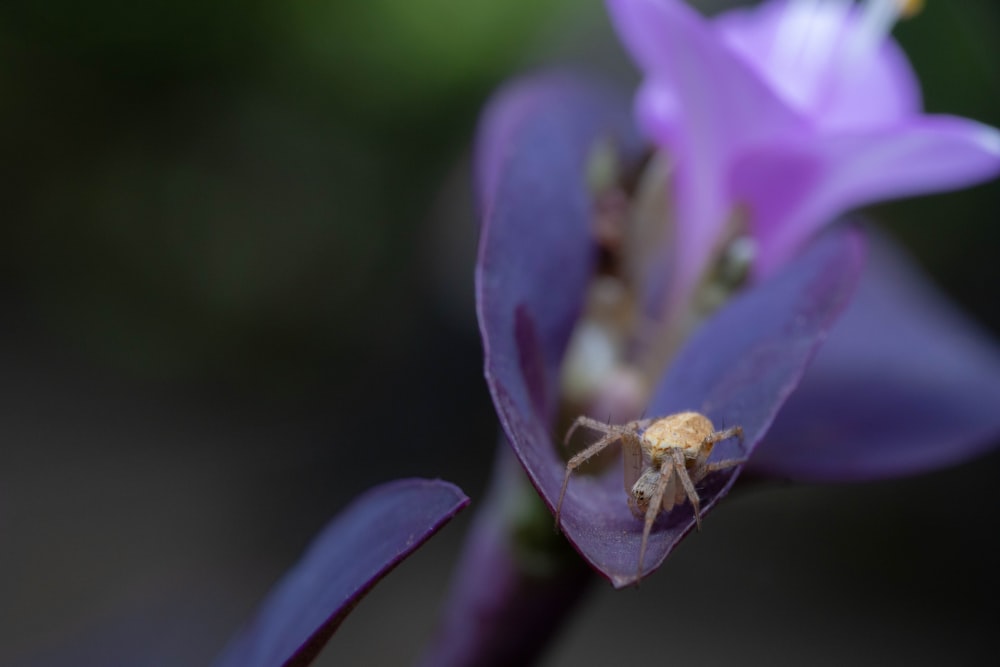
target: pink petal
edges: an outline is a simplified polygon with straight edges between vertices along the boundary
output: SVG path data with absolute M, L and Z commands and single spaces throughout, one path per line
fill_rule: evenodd
M 790 104 L 809 116 L 821 130 L 830 130 L 886 126 L 906 117 L 919 113 L 922 105 L 918 81 L 904 53 L 893 39 L 887 37 L 867 52 L 851 54 L 851 44 L 856 41 L 859 24 L 857 12 L 840 3 L 821 3 L 818 9 L 806 9 L 807 3 L 776 0 L 750 9 L 734 10 L 720 15 L 713 23 L 720 37 Z M 800 48 L 786 54 L 789 32 L 800 35 L 808 30 L 809 49 L 805 55 Z
M 1000 131 L 969 120 L 948 116 L 924 116 L 896 128 L 818 137 L 806 144 L 776 143 L 747 153 L 734 165 L 732 187 L 735 199 L 750 206 L 752 226 L 759 242 L 757 272 L 765 276 L 789 259 L 807 239 L 834 218 L 856 207 L 885 199 L 936 192 L 967 186 L 989 179 L 1000 173 Z
M 609 0 L 609 9 L 617 31 L 647 77 L 638 114 L 646 132 L 666 145 L 677 164 L 674 198 L 678 219 L 674 246 L 684 251 L 677 254 L 674 294 L 684 294 L 695 281 L 715 246 L 732 208 L 725 178 L 727 164 L 745 146 L 779 134 L 788 134 L 803 126 L 802 119 L 789 109 L 740 57 L 728 48 L 699 14 L 682 2 L 670 0 Z M 677 101 L 677 106 L 663 101 Z

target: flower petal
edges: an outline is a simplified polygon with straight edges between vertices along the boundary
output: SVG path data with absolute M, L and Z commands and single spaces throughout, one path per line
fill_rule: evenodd
M 847 481 L 882 478 L 921 472 L 967 460 L 999 444 L 1000 428 L 1000 347 L 955 309 L 887 240 L 873 245 L 872 256 L 856 296 L 754 456 L 752 469 L 769 475 L 812 481 Z
M 793 255 L 799 246 L 822 226 L 854 207 L 889 198 L 928 193 L 966 186 L 994 177 L 1000 172 L 1000 131 L 977 122 L 950 116 L 927 116 L 914 119 L 901 127 L 820 137 L 806 143 L 788 141 L 769 145 L 746 153 L 734 167 L 732 189 L 737 200 L 750 206 L 752 225 L 759 244 L 756 271 L 764 276 Z
M 377 582 L 438 530 L 470 501 L 455 485 L 438 480 L 407 479 L 384 484 L 365 493 L 326 526 L 297 565 L 276 586 L 262 605 L 255 619 L 228 647 L 216 663 L 216 667 L 272 667 L 278 665 L 307 665 L 312 661 L 342 621 L 358 602 Z
M 864 30 L 857 8 L 850 3 L 829 2 L 813 3 L 796 0 L 774 0 L 752 8 L 738 9 L 720 14 L 713 23 L 721 38 L 743 58 L 789 104 L 812 118 L 822 130 L 873 128 L 888 125 L 920 112 L 922 105 L 918 80 L 901 48 L 891 37 L 869 46 L 867 52 L 855 53 L 853 47 L 865 38 L 858 30 Z
M 743 59 L 718 38 L 708 22 L 685 3 L 672 0 L 608 0 L 609 9 L 619 35 L 646 75 L 637 113 L 644 129 L 654 140 L 668 148 L 677 166 L 673 200 L 676 204 L 676 285 L 671 289 L 675 295 L 685 294 L 695 281 L 715 246 L 732 211 L 725 178 L 729 162 L 742 148 L 778 134 L 793 135 L 805 122 L 770 89 Z

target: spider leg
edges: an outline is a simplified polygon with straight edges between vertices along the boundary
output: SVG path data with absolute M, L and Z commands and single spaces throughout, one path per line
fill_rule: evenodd
M 558 533 L 561 508 L 571 474 L 578 467 L 594 456 L 621 437 L 619 433 L 615 432 L 609 434 L 589 446 L 569 459 L 566 466 L 564 480 L 560 492 L 556 508 L 555 519 L 555 528 Z
M 708 463 L 707 459 L 711 454 L 714 444 L 723 440 L 737 436 L 742 447 L 744 439 L 743 429 L 738 425 L 721 431 L 714 432 L 703 440 L 693 467 L 694 472 L 693 479 L 694 483 L 698 483 L 710 473 L 739 465 L 746 462 L 747 458 L 735 459 L 730 459 L 718 462 Z
M 676 473 L 693 508 L 698 530 L 701 531 L 700 508 L 700 500 L 696 490 L 686 468 L 684 457 L 683 453 L 680 448 L 671 448 L 670 453 L 675 465 Z
M 678 474 L 671 474 L 665 489 L 661 505 L 662 512 L 668 512 L 672 510 L 674 506 L 678 504 Z
M 581 415 L 576 418 L 568 430 L 564 438 L 563 445 L 567 446 L 573 434 L 578 428 L 582 426 L 607 434 L 618 431 L 619 426 L 611 426 L 595 419 Z
M 632 499 L 632 493 L 633 487 L 642 475 L 644 471 L 641 443 L 639 438 L 626 431 L 622 435 L 622 440 L 624 483 L 625 492 L 629 495 L 630 503 Z
M 714 443 L 706 438 L 701 444 L 695 461 L 694 468 L 697 471 L 701 470 L 706 464 L 708 458 L 712 452 Z
M 701 473 L 697 477 L 699 481 L 709 474 L 718 471 L 738 466 L 746 463 L 749 459 L 743 458 L 739 459 L 729 459 L 706 464 L 701 470 Z
M 668 458 L 663 463 L 660 469 L 660 477 L 649 504 L 646 513 L 643 533 L 641 541 L 637 570 L 637 580 L 641 577 L 644 558 L 648 540 L 654 521 L 659 513 L 663 497 L 668 484 L 675 473 L 675 462 Z
M 705 444 L 709 443 L 713 444 L 732 437 L 738 437 L 741 447 L 743 444 L 743 429 L 739 426 L 735 426 L 722 431 L 714 432 L 704 439 Z
M 739 459 L 729 459 L 710 463 L 705 466 L 705 468 L 708 473 L 726 469 L 744 464 L 749 460 L 746 458 L 741 458 Z
M 624 430 L 638 430 L 645 429 L 655 421 L 656 420 L 648 418 L 636 420 L 629 422 L 622 427 L 620 427 Z

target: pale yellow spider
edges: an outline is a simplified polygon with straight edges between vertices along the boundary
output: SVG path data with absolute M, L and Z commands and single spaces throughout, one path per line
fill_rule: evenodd
M 632 421 L 622 425 L 611 425 L 583 416 L 577 417 L 567 433 L 563 444 L 567 444 L 577 428 L 582 426 L 605 434 L 600 439 L 568 460 L 556 510 L 556 526 L 558 530 L 561 507 L 572 471 L 613 443 L 620 441 L 623 447 L 624 465 L 624 483 L 631 512 L 645 521 L 638 562 L 637 579 L 641 576 L 645 549 L 654 521 L 660 512 L 668 512 L 675 506 L 687 500 L 691 502 L 698 529 L 701 528 L 700 499 L 694 486 L 711 473 L 743 464 L 746 459 L 732 459 L 708 463 L 708 458 L 717 442 L 733 437 L 743 441 L 743 430 L 739 425 L 717 432 L 709 419 L 698 412 L 684 412 L 660 418 Z

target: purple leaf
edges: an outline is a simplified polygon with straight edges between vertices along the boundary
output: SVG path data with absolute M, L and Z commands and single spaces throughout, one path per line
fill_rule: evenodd
M 648 410 L 650 414 L 672 414 L 689 408 L 704 413 L 719 427 L 741 425 L 746 438 L 743 447 L 731 440 L 716 445 L 717 459 L 748 457 L 766 432 L 788 395 L 794 390 L 818 348 L 855 292 L 862 270 L 866 245 L 860 232 L 848 225 L 820 237 L 775 277 L 745 291 L 709 320 L 681 351 L 653 396 Z
M 744 428 L 745 440 L 742 449 L 734 439 L 717 444 L 713 460 L 749 457 L 796 384 L 853 292 L 862 266 L 863 243 L 856 231 L 837 230 L 817 241 L 778 275 L 739 296 L 705 324 L 685 346 L 659 386 L 645 414 L 654 418 L 692 409 L 707 415 L 717 428 L 738 425 Z M 572 479 L 563 508 L 563 528 L 582 554 L 618 588 L 635 582 L 642 524 L 628 509 L 619 471 L 596 478 L 579 477 Z M 690 506 L 685 504 L 661 519 L 648 540 L 644 575 L 655 569 L 695 524 Z M 703 517 L 734 483 L 738 468 L 711 475 L 700 490 Z M 550 503 L 557 496 L 564 466 L 554 453 L 542 489 Z
M 327 525 L 297 565 L 276 585 L 260 608 L 254 621 L 236 637 L 216 663 L 216 667 L 272 667 L 310 664 L 343 620 L 364 595 L 383 577 L 438 530 L 470 501 L 455 485 L 438 480 L 407 479 L 388 483 L 367 491 Z
M 534 492 L 526 486 L 523 468 L 502 437 L 490 486 L 482 503 L 478 505 L 450 586 L 441 624 L 427 651 L 417 664 L 421 667 L 502 667 L 534 664 L 552 636 L 565 621 L 567 613 L 586 593 L 593 576 L 590 570 L 543 525 L 541 535 L 528 526 L 527 515 L 534 514 L 536 499 L 524 503 L 523 494 Z
M 872 479 L 922 472 L 970 459 L 994 447 L 1000 435 L 1000 347 L 960 313 L 885 239 L 873 245 L 872 256 L 855 298 L 756 453 L 752 463 L 753 471 L 800 480 L 837 481 Z
M 570 334 L 576 322 L 596 258 L 591 235 L 592 209 L 585 179 L 586 160 L 599 140 L 615 141 L 625 154 L 638 154 L 640 145 L 634 131 L 626 96 L 580 80 L 565 77 L 541 96 L 536 85 L 549 85 L 553 79 L 548 75 L 507 89 L 509 96 L 525 95 L 544 98 L 510 130 L 494 131 L 487 127 L 480 137 L 505 136 L 508 143 L 504 150 L 494 150 L 487 162 L 496 166 L 484 166 L 483 187 L 494 185 L 495 191 L 481 193 L 487 209 L 483 225 L 476 276 L 477 306 L 484 343 L 486 375 L 497 405 L 509 400 L 518 400 L 518 412 L 538 424 L 549 424 L 554 415 L 559 364 Z M 496 376 L 525 378 L 524 392 L 504 399 Z M 499 108 L 520 108 L 517 99 L 501 98 L 492 103 Z M 487 111 L 487 119 L 499 117 Z
M 514 80 L 501 87 L 492 97 L 485 109 L 479 124 L 476 140 L 475 182 L 479 203 L 483 211 L 489 210 L 492 197 L 496 191 L 502 167 L 512 158 L 511 152 L 521 150 L 521 145 L 512 140 L 520 133 L 522 123 L 531 122 L 536 114 L 545 112 L 545 108 L 558 108 L 560 104 L 581 94 L 579 79 L 568 72 L 550 71 Z

